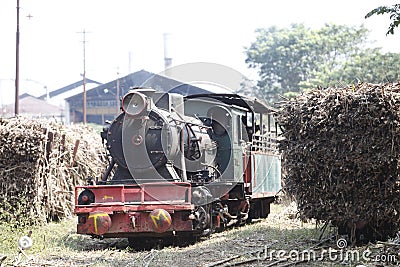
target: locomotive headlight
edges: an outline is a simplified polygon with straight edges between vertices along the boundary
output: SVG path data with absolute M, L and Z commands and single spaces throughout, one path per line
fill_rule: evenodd
M 86 189 L 80 193 L 78 197 L 78 205 L 90 205 L 90 204 L 95 202 L 95 197 L 94 193 L 90 190 L 88 189 Z
M 123 109 L 126 113 L 127 114 L 131 116 L 136 116 L 140 114 L 146 109 L 147 105 L 147 99 L 145 95 L 141 93 L 137 92 L 128 92 L 123 98 L 122 103 L 122 107 Z

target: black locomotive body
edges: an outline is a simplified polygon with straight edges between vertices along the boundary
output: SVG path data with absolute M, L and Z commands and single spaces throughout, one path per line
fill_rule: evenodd
M 246 99 L 235 94 L 218 94 L 182 96 L 178 94 L 157 92 L 147 88 L 137 88 L 128 92 L 122 99 L 122 113 L 103 131 L 102 136 L 110 156 L 110 164 L 100 180 L 91 185 L 77 187 L 75 212 L 78 216 L 78 233 L 104 237 L 128 237 L 131 243 L 142 242 L 142 238 L 180 236 L 196 236 L 208 234 L 232 225 L 239 225 L 256 218 L 265 218 L 269 213 L 269 208 L 281 186 L 280 158 L 275 147 L 274 139 L 277 133 L 277 128 L 267 106 L 256 100 Z

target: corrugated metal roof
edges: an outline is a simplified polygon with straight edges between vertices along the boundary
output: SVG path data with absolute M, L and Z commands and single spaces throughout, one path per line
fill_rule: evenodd
M 86 92 L 87 99 L 100 97 L 105 98 L 114 98 L 117 94 L 117 80 L 119 80 L 120 96 L 121 97 L 131 89 L 129 88 L 138 87 L 149 87 L 159 91 L 175 93 L 184 95 L 212 93 L 212 92 L 202 88 L 188 84 L 160 75 L 143 70 L 139 71 L 93 88 Z M 82 101 L 83 97 L 83 92 L 65 99 L 69 102 Z
M 62 94 L 80 86 L 83 86 L 83 80 L 79 80 L 81 81 L 76 82 L 61 88 L 53 91 L 49 92 L 49 97 L 51 98 L 58 95 Z M 92 83 L 100 85 L 102 83 L 86 78 L 86 83 Z M 47 95 L 48 94 L 44 94 L 40 96 L 39 95 L 38 99 L 46 99 Z

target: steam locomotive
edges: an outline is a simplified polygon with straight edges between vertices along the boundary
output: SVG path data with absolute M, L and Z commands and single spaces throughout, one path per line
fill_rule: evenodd
M 127 237 L 131 246 L 141 245 L 145 242 L 162 238 L 194 238 L 210 234 L 233 225 L 240 225 L 257 218 L 266 218 L 270 211 L 270 206 L 281 187 L 281 171 L 280 158 L 274 142 L 278 129 L 269 108 L 260 101 L 242 97 L 236 94 L 201 94 L 184 96 L 174 93 L 157 92 L 149 88 L 134 88 L 123 97 L 121 103 L 121 113 L 101 133 L 105 145 L 109 154 L 110 162 L 101 179 L 90 180 L 88 185 L 75 187 L 75 213 L 78 217 L 77 233 L 103 238 L 116 237 Z

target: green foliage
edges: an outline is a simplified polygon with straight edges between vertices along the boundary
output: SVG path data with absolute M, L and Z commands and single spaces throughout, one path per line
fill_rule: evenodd
M 292 99 L 296 98 L 299 94 L 298 92 L 288 92 L 284 94 L 284 97 L 288 99 Z
M 400 66 L 400 54 L 396 53 L 387 53 L 383 54 L 380 49 L 374 48 L 376 49 L 367 49 L 353 56 L 351 61 L 345 62 L 340 70 L 332 74 L 332 79 L 344 83 L 368 82 L 377 83 L 394 82 L 400 80 L 400 72 L 398 66 Z
M 23 236 L 27 235 L 29 231 L 32 231 L 31 240 L 32 238 L 33 243 L 32 247 L 27 252 L 27 254 L 40 254 L 45 255 L 50 253 L 55 250 L 66 252 L 73 251 L 82 251 L 88 249 L 85 247 L 89 244 L 96 243 L 88 236 L 80 235 L 76 234 L 76 220 L 71 218 L 69 219 L 64 219 L 57 223 L 53 222 L 41 225 L 27 226 L 18 225 L 11 223 L 0 222 L 0 231 L 1 235 L 0 240 L 0 256 L 4 255 L 11 256 L 18 254 L 18 240 Z
M 365 15 L 365 18 L 368 18 L 374 15 L 390 14 L 390 18 L 391 22 L 388 28 L 386 35 L 390 34 L 394 34 L 394 28 L 398 27 L 400 24 L 400 4 L 396 4 L 392 6 L 381 6 L 374 9 Z
M 16 225 L 8 223 L 5 223 L 0 221 L 0 256 L 4 255 L 11 255 L 16 252 L 18 252 L 18 240 L 20 237 L 28 234 L 28 231 L 23 229 L 22 227 L 16 227 Z
M 246 62 L 252 68 L 257 68 L 260 78 L 255 95 L 268 102 L 273 102 L 279 99 L 280 95 L 287 97 L 294 97 L 293 93 L 298 93 L 313 88 L 334 86 L 362 81 L 375 83 L 398 80 L 400 72 L 397 67 L 400 62 L 400 55 L 393 53 L 383 54 L 380 49 L 366 49 L 368 31 L 364 26 L 354 27 L 342 25 L 328 24 L 319 29 L 306 28 L 303 24 L 293 24 L 288 28 L 279 28 L 275 26 L 265 29 L 256 29 L 256 39 L 246 50 L 247 57 Z

